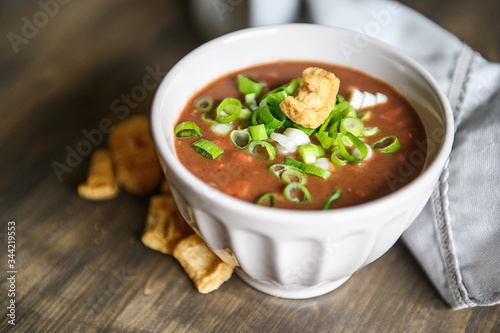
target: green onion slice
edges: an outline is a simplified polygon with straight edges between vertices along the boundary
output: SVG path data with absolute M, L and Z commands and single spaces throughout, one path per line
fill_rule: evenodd
M 385 153 L 393 153 L 400 149 L 400 143 L 397 137 L 395 136 L 388 136 L 379 140 L 373 144 L 372 143 L 372 148 L 376 151 L 382 152 Z
M 248 130 L 244 129 L 246 130 L 235 130 L 231 131 L 230 136 L 231 142 L 239 149 L 243 149 L 247 148 L 250 143 L 252 139 Z
M 241 120 L 247 120 L 251 119 L 253 113 L 249 108 L 243 107 L 242 107 L 240 111 L 240 113 L 238 117 Z
M 334 149 L 331 155 L 331 160 L 335 165 L 342 166 L 346 164 L 347 162 L 347 160 L 340 154 L 339 149 Z
M 340 121 L 339 130 L 340 132 L 344 132 L 346 131 L 351 133 L 356 136 L 358 136 L 362 134 L 364 128 L 364 124 L 362 120 L 358 118 L 344 118 Z
M 292 80 L 285 86 L 285 90 L 288 96 L 293 96 L 299 87 L 301 80 L 301 78 L 297 78 Z
M 307 182 L 307 176 L 305 172 L 297 168 L 293 167 L 290 166 L 290 168 L 281 172 L 281 176 L 280 177 L 284 182 L 289 183 L 293 183 L 306 184 Z
M 252 126 L 248 127 L 252 140 L 259 141 L 268 139 L 268 137 L 265 125 L 264 124 L 261 124 Z
M 242 108 L 242 104 L 238 99 L 232 98 L 225 98 L 219 105 L 216 110 L 217 114 L 217 120 L 221 123 L 227 123 L 231 122 L 239 117 Z
M 261 92 L 264 84 L 255 80 L 249 76 L 244 74 L 239 74 L 237 77 L 237 86 L 239 91 L 244 94 L 255 94 L 256 98 Z
M 222 149 L 215 144 L 209 141 L 204 139 L 200 139 L 200 140 L 194 142 L 192 145 L 198 153 L 199 153 L 203 156 L 211 159 L 215 159 L 216 158 L 224 152 Z
M 284 195 L 286 199 L 292 202 L 302 204 L 306 204 L 311 202 L 311 197 L 310 193 L 307 189 L 303 184 L 295 183 L 290 183 L 285 187 L 284 191 Z
M 362 132 L 362 136 L 367 137 L 373 136 L 374 135 L 379 132 L 379 128 L 377 127 L 365 127 Z
M 256 157 L 257 157 L 264 160 L 273 160 L 276 156 L 276 152 L 273 146 L 269 143 L 265 141 L 257 140 L 259 141 L 252 141 L 249 146 L 248 148 L 250 153 Z
M 255 93 L 245 94 L 245 102 L 251 111 L 254 111 L 259 108 L 258 107 L 257 101 L 257 97 Z
M 284 113 L 282 112 L 280 108 L 269 104 L 267 104 L 263 106 L 265 107 L 261 107 L 260 114 L 261 120 L 266 124 L 268 128 L 275 129 L 279 128 L 284 124 L 286 117 Z
M 211 110 L 213 106 L 213 101 L 211 98 L 207 97 L 201 97 L 197 99 L 196 99 L 194 103 L 194 106 L 199 110 L 203 112 L 207 112 Z
M 367 156 L 368 150 L 365 144 L 350 132 L 342 132 L 337 139 L 338 149 L 341 156 L 346 160 L 354 164 L 358 164 Z M 348 152 L 345 146 L 344 142 L 344 138 L 348 138 L 359 152 L 359 154 L 352 154 Z
M 299 161 L 297 161 L 289 157 L 287 157 L 284 162 L 285 165 L 289 165 L 297 168 L 309 174 L 311 174 L 320 177 L 324 179 L 328 179 L 330 177 L 331 173 L 327 170 L 318 167 L 314 165 L 307 164 Z
M 356 118 L 357 116 L 357 114 L 355 108 L 350 104 L 347 105 L 349 106 L 345 109 L 343 117 L 346 118 Z
M 201 129 L 193 122 L 189 121 L 185 121 L 175 126 L 174 131 L 175 135 L 178 137 L 186 137 L 201 136 Z
M 215 123 L 216 119 L 216 115 L 215 112 L 207 112 L 202 114 L 202 121 L 205 123 L 211 124 Z
M 322 146 L 310 143 L 308 144 L 298 146 L 297 151 L 300 157 L 304 163 L 311 164 L 315 163 L 316 159 L 325 156 L 326 153 L 324 148 Z
M 340 189 L 338 189 L 328 198 L 323 207 L 323 210 L 328 210 L 334 201 L 338 199 L 341 196 L 342 192 Z
M 279 178 L 281 178 L 281 176 L 282 172 L 283 172 L 291 168 L 292 168 L 292 166 L 283 164 L 272 164 L 268 169 L 272 174 Z
M 331 145 L 334 144 L 335 138 L 330 137 L 327 132 L 323 132 L 325 131 L 316 133 L 316 137 L 320 143 L 323 148 L 326 149 L 330 148 Z
M 272 193 L 269 193 L 262 195 L 257 201 L 256 203 L 257 205 L 273 207 L 275 206 L 276 199 L 274 194 Z
M 214 133 L 218 134 L 225 135 L 231 132 L 234 128 L 234 124 L 230 123 L 222 123 L 214 122 L 211 127 L 211 129 Z

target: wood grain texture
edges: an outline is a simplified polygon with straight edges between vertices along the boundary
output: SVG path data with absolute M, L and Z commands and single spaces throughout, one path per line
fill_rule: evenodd
M 139 240 L 144 225 L 149 198 L 122 193 L 115 199 L 103 202 L 90 202 L 77 197 L 76 186 L 85 180 L 90 155 L 67 159 L 70 149 L 84 151 L 88 133 L 95 133 L 90 150 L 106 145 L 108 128 L 134 113 L 147 114 L 159 79 L 183 56 L 202 42 L 190 27 L 185 2 L 172 0 L 46 1 L 60 5 L 44 23 L 40 1 L 5 1 L 0 4 L 0 150 L 2 155 L 0 185 L 0 277 L 1 332 L 12 331 L 5 315 L 8 285 L 6 278 L 7 248 L 7 221 L 16 221 L 16 332 L 500 332 L 499 306 L 453 311 L 444 303 L 407 249 L 399 242 L 381 258 L 358 272 L 344 285 L 330 294 L 307 300 L 286 300 L 265 295 L 249 287 L 235 276 L 214 293 L 203 295 L 198 293 L 174 258 L 146 249 Z M 492 61 L 500 61 L 498 2 L 491 0 L 473 2 L 461 0 L 404 2 L 427 15 L 454 33 Z M 21 36 L 24 23 L 35 19 L 40 24 L 25 42 L 15 47 L 7 37 L 11 32 Z M 58 175 L 54 168 L 54 161 L 72 169 Z M 109 126 L 101 126 L 106 119 Z

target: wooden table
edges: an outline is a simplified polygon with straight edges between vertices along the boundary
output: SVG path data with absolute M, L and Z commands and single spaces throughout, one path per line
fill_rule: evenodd
M 235 276 L 212 294 L 200 295 L 174 258 L 147 249 L 140 241 L 149 198 L 122 193 L 117 199 L 101 202 L 86 201 L 77 196 L 76 187 L 86 178 L 89 156 L 73 156 L 70 152 L 85 145 L 83 141 L 91 142 L 90 152 L 106 144 L 107 134 L 102 130 L 89 141 L 87 133 L 98 133 L 103 118 L 117 124 L 121 112 L 147 114 L 158 82 L 175 62 L 201 42 L 190 27 L 185 4 L 181 1 L 166 0 L 124 1 L 97 1 L 42 0 L 38 1 L 3 1 L 0 5 L 0 113 L 1 176 L 0 181 L 1 283 L 0 297 L 2 312 L 0 331 L 7 332 L 13 328 L 7 321 L 5 312 L 10 300 L 15 300 L 15 330 L 21 332 L 81 332 L 94 331 L 117 332 L 326 332 L 500 332 L 500 307 L 490 307 L 453 311 L 444 303 L 406 248 L 399 242 L 379 260 L 359 271 L 344 285 L 330 294 L 307 300 L 287 300 L 268 296 L 252 289 Z M 407 4 L 416 8 L 459 36 L 491 61 L 500 61 L 499 8 L 497 0 L 415 1 L 405 0 Z M 15 224 L 15 267 L 8 268 L 7 230 Z M 57 163 L 68 166 L 63 171 L 55 172 Z M 11 286 L 15 286 L 15 296 L 8 293 Z M 6 278 L 14 274 L 15 284 Z

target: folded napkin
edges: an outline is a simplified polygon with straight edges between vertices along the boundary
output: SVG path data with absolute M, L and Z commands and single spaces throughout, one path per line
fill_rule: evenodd
M 397 2 L 384 0 L 308 0 L 307 4 L 312 23 L 341 27 L 365 33 L 394 45 L 417 60 L 433 75 L 449 98 L 455 117 L 455 141 L 449 160 L 431 197 L 423 211 L 401 238 L 413 254 L 445 301 L 456 310 L 470 307 L 496 305 L 500 303 L 500 148 L 496 145 L 500 144 L 500 64 L 487 61 L 453 35 L 417 12 Z

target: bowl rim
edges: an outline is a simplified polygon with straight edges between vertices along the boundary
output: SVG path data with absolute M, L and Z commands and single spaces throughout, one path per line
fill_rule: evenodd
M 382 210 L 386 203 L 391 201 L 398 197 L 404 197 L 413 196 L 419 184 L 433 182 L 436 175 L 440 175 L 450 154 L 454 138 L 454 117 L 449 101 L 434 77 L 417 61 L 396 47 L 369 35 L 364 35 L 370 42 L 388 51 L 396 58 L 406 63 L 422 77 L 435 96 L 441 107 L 443 114 L 443 126 L 445 131 L 442 142 L 434 160 L 428 165 L 422 173 L 405 186 L 382 197 L 362 204 L 328 210 L 297 210 L 260 206 L 230 196 L 200 180 L 181 164 L 175 153 L 170 152 L 162 127 L 162 103 L 164 92 L 170 83 L 170 78 L 194 57 L 217 44 L 230 42 L 247 34 L 254 34 L 258 35 L 276 33 L 289 29 L 296 29 L 329 30 L 332 34 L 336 31 L 345 33 L 360 34 L 360 32 L 342 28 L 310 23 L 290 23 L 246 28 L 223 35 L 206 42 L 197 47 L 187 54 L 174 65 L 160 83 L 153 100 L 150 119 L 153 139 L 160 159 L 165 162 L 165 167 L 175 173 L 186 182 L 199 189 L 199 193 L 211 193 L 210 201 L 225 202 L 224 206 L 233 211 L 245 212 L 246 215 L 260 216 L 273 221 L 278 225 L 283 224 L 289 226 L 293 225 L 293 221 L 300 224 L 306 216 L 312 220 L 324 220 L 326 216 L 337 217 L 341 222 L 345 219 L 350 220 L 355 216 L 367 211 L 374 212 Z

